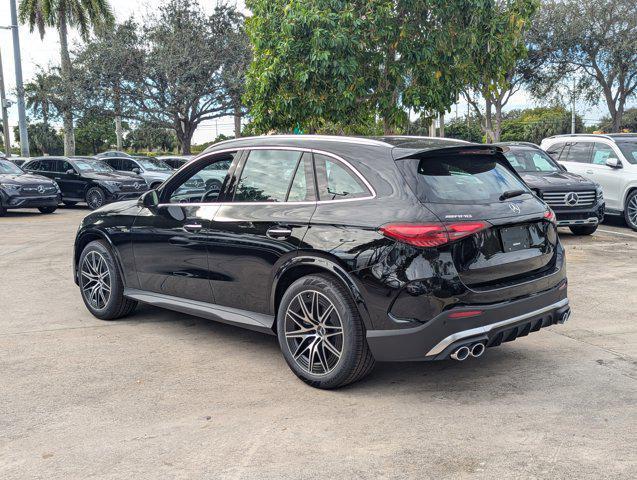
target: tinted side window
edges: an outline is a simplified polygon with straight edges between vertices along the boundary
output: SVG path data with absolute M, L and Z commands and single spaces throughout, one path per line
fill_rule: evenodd
M 560 155 L 565 146 L 565 142 L 559 142 L 552 145 L 546 150 L 549 155 L 556 160 L 560 159 Z
M 302 153 L 298 151 L 274 150 L 252 150 L 248 157 L 235 190 L 234 202 L 281 202 L 285 201 L 290 183 L 295 172 Z
M 40 170 L 40 161 L 32 161 L 34 162 L 29 162 L 29 163 L 25 165 L 25 169 L 28 170 L 36 171 Z
M 315 154 L 314 158 L 318 183 L 320 200 L 332 200 L 356 198 L 371 196 L 371 193 L 362 181 L 348 168 L 333 158 L 325 155 Z
M 57 161 L 56 164 L 57 171 L 61 173 L 65 173 L 67 171 L 74 168 L 72 166 L 68 161 Z
M 55 170 L 54 160 L 41 160 L 40 163 L 40 171 L 50 172 L 54 172 Z
M 602 143 L 596 142 L 593 148 L 593 156 L 592 163 L 599 165 L 605 165 L 607 159 L 613 157 L 617 156 L 614 152 L 611 147 L 607 145 Z
M 582 163 L 590 163 L 591 159 L 591 148 L 592 144 L 585 142 L 577 142 L 575 143 L 571 143 L 568 149 L 568 152 L 565 157 L 564 152 L 559 159 L 562 161 Z
M 117 169 L 124 171 L 131 171 L 135 168 L 139 168 L 137 164 L 134 161 L 126 159 L 118 159 L 117 162 L 119 164 L 119 168 Z
M 298 166 L 288 194 L 287 201 L 291 202 L 300 201 L 311 201 L 315 200 L 314 184 L 313 179 L 312 156 L 308 153 L 304 153 L 301 161 Z

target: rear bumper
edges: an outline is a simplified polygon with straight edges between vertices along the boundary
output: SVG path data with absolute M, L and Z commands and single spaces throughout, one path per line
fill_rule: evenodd
M 367 330 L 367 340 L 370 348 L 377 361 L 402 361 L 441 360 L 449 357 L 450 353 L 461 345 L 479 342 L 484 342 L 487 347 L 495 346 L 539 330 L 544 327 L 565 321 L 570 311 L 567 295 L 566 279 L 557 286 L 549 290 L 516 300 L 489 305 L 466 306 L 454 308 L 443 312 L 424 324 L 413 328 L 390 330 Z M 450 318 L 450 314 L 471 310 L 481 310 L 481 315 L 465 318 Z

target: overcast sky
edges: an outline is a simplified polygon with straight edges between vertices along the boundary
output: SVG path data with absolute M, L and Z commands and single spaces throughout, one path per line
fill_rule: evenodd
M 46 66 L 59 63 L 59 46 L 57 32 L 53 30 L 48 30 L 43 41 L 37 32 L 30 33 L 27 26 L 21 25 L 19 30 L 21 46 L 23 70 L 23 76 L 26 82 L 32 77 L 38 66 Z M 123 21 L 131 15 L 141 20 L 149 9 L 153 9 L 162 0 L 110 0 L 115 17 L 119 21 Z M 9 98 L 15 100 L 14 90 L 15 82 L 11 34 L 10 30 L 0 30 L 0 48 L 3 63 L 6 87 Z M 232 134 L 233 126 L 231 118 L 222 118 L 216 122 L 212 121 L 201 125 L 194 134 L 194 143 L 201 143 L 214 139 L 217 133 Z M 587 124 L 592 123 L 606 113 L 602 103 L 597 107 L 578 104 L 578 113 L 583 115 Z M 538 105 L 524 91 L 515 95 L 507 105 L 507 109 L 532 107 Z M 0 0 L 0 26 L 10 25 L 10 17 L 9 0 Z M 207 11 L 211 11 L 217 2 L 213 0 L 202 0 L 201 3 Z M 11 126 L 17 124 L 17 110 L 15 106 L 10 111 L 10 120 Z M 467 110 L 466 103 L 458 104 L 458 111 L 460 116 Z M 78 37 L 73 31 L 71 35 L 71 43 L 78 41 Z M 240 9 L 245 9 L 243 0 L 236 2 Z M 456 113 L 456 107 L 452 107 L 450 118 L 454 117 Z

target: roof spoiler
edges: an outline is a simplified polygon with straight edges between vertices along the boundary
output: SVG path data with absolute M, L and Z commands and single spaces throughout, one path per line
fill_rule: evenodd
M 446 147 L 430 149 L 425 149 L 409 153 L 395 157 L 395 160 L 398 160 L 410 158 L 424 158 L 437 155 L 452 155 L 456 154 L 465 155 L 471 154 L 476 155 L 489 155 L 500 154 L 509 150 L 508 147 L 499 146 L 487 144 L 466 144 L 468 145 Z

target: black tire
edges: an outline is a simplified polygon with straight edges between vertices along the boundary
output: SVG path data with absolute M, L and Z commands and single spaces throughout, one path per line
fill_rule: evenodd
M 581 236 L 591 235 L 597 230 L 598 226 L 599 225 L 592 225 L 588 226 L 573 226 L 569 227 L 569 228 L 574 235 Z
M 92 211 L 106 204 L 106 194 L 103 189 L 97 186 L 93 186 L 87 190 L 85 200 L 88 206 Z
M 79 202 L 74 201 L 63 201 L 62 203 L 66 206 L 72 207 L 70 206 L 74 206 Z
M 634 191 L 630 192 L 626 200 L 624 208 L 624 216 L 626 223 L 629 227 L 635 231 L 637 231 L 637 190 L 632 190 Z
M 78 264 L 78 273 L 80 292 L 85 305 L 90 312 L 96 317 L 103 320 L 114 320 L 128 315 L 137 307 L 137 302 L 129 299 L 123 296 L 124 286 L 112 253 L 106 243 L 101 240 L 97 240 L 91 242 L 85 247 L 80 256 Z M 107 300 L 100 304 L 101 298 L 100 296 L 97 302 L 93 302 L 89 293 L 95 282 L 83 273 L 85 262 L 92 262 L 99 256 L 104 260 L 105 268 L 108 272 L 108 280 L 110 284 L 110 293 Z M 86 269 L 90 273 L 91 269 L 87 266 Z
M 38 208 L 39 211 L 44 214 L 49 214 L 54 213 L 57 209 L 57 207 L 54 207 L 51 206 L 47 207 L 42 207 Z
M 0 206 L 0 217 L 4 216 L 5 214 L 6 216 L 7 210 L 5 207 L 1 206 Z
M 211 179 L 213 180 L 208 180 L 206 183 L 206 191 L 220 191 L 222 186 L 222 184 L 219 180 L 215 179 Z
M 366 341 L 365 328 L 353 299 L 347 289 L 330 275 L 317 274 L 304 277 L 294 282 L 285 292 L 279 306 L 277 320 L 277 333 L 280 347 L 286 361 L 293 372 L 303 381 L 313 387 L 324 389 L 338 388 L 360 380 L 371 372 L 375 363 Z M 314 323 L 295 320 L 291 315 L 287 315 L 288 308 L 302 310 L 300 298 L 311 303 L 313 312 L 316 308 L 319 317 L 326 313 L 326 306 L 331 304 L 334 309 L 322 323 L 323 327 L 321 332 Z M 288 334 L 296 335 L 297 328 L 303 332 L 296 337 L 286 337 L 286 328 Z M 306 334 L 304 328 L 315 328 L 315 333 Z M 314 360 L 318 359 L 320 364 L 313 366 L 314 361 L 309 361 L 310 354 Z M 338 350 L 340 345 L 340 356 L 333 354 L 331 349 Z M 331 337 L 329 341 L 330 348 L 326 348 L 326 337 Z M 337 333 L 339 322 L 341 326 L 341 334 Z M 308 359 L 304 358 L 307 351 Z M 322 302 L 323 308 L 318 304 Z

